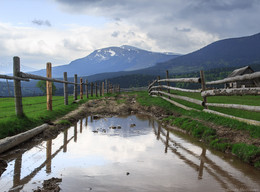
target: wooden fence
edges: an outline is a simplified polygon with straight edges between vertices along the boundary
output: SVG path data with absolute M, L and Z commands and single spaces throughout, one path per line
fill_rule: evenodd
M 196 109 L 183 105 L 171 99 L 172 98 L 178 99 L 190 102 L 204 107 L 203 112 L 211 113 L 222 116 L 239 120 L 247 123 L 260 126 L 260 121 L 246 119 L 229 115 L 208 109 L 209 106 L 216 107 L 229 108 L 245 110 L 256 112 L 260 112 L 260 106 L 253 106 L 237 104 L 233 104 L 211 103 L 207 102 L 207 97 L 217 96 L 250 95 L 260 95 L 260 87 L 240 88 L 234 88 L 226 89 L 228 88 L 218 89 L 207 89 L 207 85 L 212 85 L 228 83 L 236 81 L 252 80 L 255 79 L 260 78 L 260 72 L 255 72 L 255 73 L 238 76 L 230 78 L 226 78 L 221 80 L 216 81 L 206 82 L 204 76 L 204 72 L 200 70 L 200 78 L 168 78 L 168 71 L 166 71 L 166 79 L 160 79 L 160 76 L 150 84 L 149 83 L 148 90 L 150 96 L 160 97 L 165 100 L 177 106 L 187 110 L 201 111 Z M 179 82 L 192 83 L 197 83 L 201 85 L 201 88 L 196 90 L 194 89 L 184 89 L 176 87 L 170 86 L 170 82 L 174 82 L 179 83 Z M 202 98 L 201 100 L 179 95 L 173 94 L 169 90 L 175 90 L 183 92 L 200 93 Z M 166 85 L 162 85 L 162 83 L 166 82 Z
M 104 96 L 106 90 L 106 93 L 111 93 L 120 92 L 120 85 L 113 85 L 108 81 L 103 82 L 98 85 L 96 81 L 94 85 L 94 82 L 88 82 L 86 79 L 84 84 L 81 77 L 79 83 L 77 82 L 78 78 L 76 73 L 74 76 L 74 82 L 67 81 L 67 72 L 64 72 L 63 80 L 57 79 L 52 78 L 52 70 L 51 63 L 47 63 L 46 68 L 46 77 L 25 73 L 20 71 L 20 57 L 13 57 L 13 76 L 3 75 L 0 74 L 0 79 L 7 79 L 14 80 L 14 90 L 15 106 L 16 116 L 23 116 L 24 114 L 23 110 L 22 97 L 21 81 L 30 81 L 30 79 L 38 80 L 42 80 L 46 81 L 46 86 L 47 106 L 47 110 L 52 110 L 52 82 L 61 83 L 65 84 L 63 85 L 64 92 L 64 105 L 68 105 L 68 84 L 74 85 L 74 100 L 78 100 L 78 86 L 80 86 L 80 99 L 83 99 L 84 94 L 83 93 L 83 88 L 85 85 L 85 92 L 86 98 L 93 97 L 95 93 L 95 97 Z M 88 92 L 90 87 L 90 93 Z M 105 88 L 106 85 L 106 89 Z M 94 91 L 95 88 L 95 92 Z

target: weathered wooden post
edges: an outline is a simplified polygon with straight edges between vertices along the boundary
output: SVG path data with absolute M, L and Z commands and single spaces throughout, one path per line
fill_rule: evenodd
M 100 96 L 102 96 L 102 90 L 101 81 L 99 84 Z
M 14 80 L 14 88 L 15 102 L 15 106 L 16 114 L 17 116 L 21 116 L 25 115 L 23 113 L 22 96 L 21 88 L 21 84 L 20 80 Z M 20 58 L 18 57 L 13 57 L 13 75 L 18 77 L 19 76 L 20 68 Z
M 158 82 L 158 86 L 161 86 L 161 84 L 162 83 Z M 157 77 L 158 81 L 160 80 L 160 76 Z M 161 88 L 159 88 L 158 91 L 161 91 Z M 162 94 L 158 93 L 158 97 L 159 96 Z
M 91 97 L 93 97 L 93 82 L 91 82 Z
M 201 85 L 202 91 L 205 91 L 206 89 L 206 85 L 205 81 L 204 72 L 202 69 L 200 72 Z M 206 102 L 207 104 L 207 99 L 205 95 L 203 98 L 203 105 L 205 109 L 207 109 Z
M 80 78 L 80 98 L 82 101 L 83 97 L 83 80 L 84 79 Z
M 85 80 L 85 86 L 86 94 L 86 98 L 89 98 L 88 89 L 88 80 Z
M 97 98 L 98 96 L 98 91 L 97 82 L 95 82 L 95 94 Z
M 106 92 L 108 95 L 108 82 L 109 81 L 105 80 L 106 86 Z
M 110 83 L 111 82 L 107 81 L 107 93 L 111 92 L 110 91 Z
M 50 81 L 46 81 L 46 87 L 47 103 L 47 110 L 53 111 L 52 110 L 52 82 Z M 47 78 L 52 78 L 52 73 L 51 64 L 49 61 L 46 66 L 46 72 Z
M 68 84 L 66 83 L 64 83 L 64 105 L 68 105 Z M 63 77 L 64 81 L 67 81 L 67 72 L 64 72 L 64 79 Z
M 166 78 L 168 81 L 169 75 L 168 70 L 166 70 Z M 170 82 L 167 81 L 167 86 L 169 87 L 170 86 Z M 169 88 L 167 89 L 169 94 L 170 94 L 170 89 Z M 168 96 L 169 99 L 172 99 L 170 98 L 172 97 Z
M 120 84 L 118 84 L 118 91 L 120 94 Z
M 74 100 L 77 100 L 77 93 L 78 95 L 77 90 L 78 92 L 77 87 L 77 74 L 74 74 Z
M 104 97 L 104 84 L 106 83 L 102 82 L 102 94 Z

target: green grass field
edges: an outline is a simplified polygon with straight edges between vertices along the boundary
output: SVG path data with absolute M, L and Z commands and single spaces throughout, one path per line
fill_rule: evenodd
M 28 130 L 43 123 L 48 122 L 62 116 L 75 109 L 81 104 L 87 101 L 87 99 L 83 99 L 78 103 L 73 103 L 73 96 L 69 96 L 69 105 L 65 106 L 63 96 L 53 96 L 53 111 L 47 111 L 46 102 L 46 96 L 39 96 L 37 97 L 23 97 L 23 108 L 25 116 L 23 117 L 16 117 L 15 112 L 15 105 L 14 98 L 0 98 L 0 139 L 9 136 L 14 135 L 23 131 Z

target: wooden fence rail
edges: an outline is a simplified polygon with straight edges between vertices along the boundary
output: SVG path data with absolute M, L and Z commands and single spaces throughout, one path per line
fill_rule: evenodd
M 236 81 L 252 80 L 253 79 L 260 78 L 260 72 L 254 72 L 256 73 L 241 75 L 242 76 L 238 76 L 227 78 L 220 80 L 208 82 L 205 84 L 210 85 L 219 84 L 228 83 Z
M 203 71 L 200 71 L 200 78 L 169 78 L 168 70 L 166 72 L 166 79 L 160 79 L 160 76 L 150 84 L 148 86 L 148 92 L 150 96 L 160 97 L 165 100 L 177 106 L 187 110 L 194 110 L 199 111 L 199 110 L 183 105 L 170 99 L 173 98 L 178 99 L 190 102 L 204 107 L 203 111 L 208 113 L 212 113 L 226 117 L 235 119 L 251 124 L 256 125 L 260 125 L 260 121 L 250 120 L 242 118 L 236 117 L 211 110 L 206 109 L 210 106 L 213 107 L 219 107 L 237 109 L 251 111 L 256 112 L 260 112 L 260 106 L 253 106 L 237 104 L 207 103 L 207 97 L 212 96 L 218 96 L 249 95 L 260 95 L 260 87 L 241 88 L 223 89 L 217 89 L 207 90 L 206 85 L 210 85 L 224 83 L 232 82 L 234 81 L 253 80 L 260 77 L 260 72 L 256 72 L 252 74 L 250 74 L 229 78 L 222 79 L 217 81 L 205 82 L 204 73 Z M 169 85 L 170 82 L 201 83 L 201 89 L 193 90 L 195 89 L 185 89 L 174 87 Z M 201 93 L 202 100 L 192 98 L 178 95 L 170 93 L 170 90 L 180 91 L 182 92 Z M 168 85 L 161 85 L 164 81 Z M 167 98 L 163 96 L 169 96 Z
M 16 115 L 18 116 L 22 116 L 25 114 L 23 113 L 22 94 L 21 81 L 30 81 L 30 79 L 47 81 L 46 82 L 46 86 L 47 106 L 47 110 L 52 110 L 52 82 L 61 83 L 65 84 L 64 85 L 63 87 L 64 91 L 64 105 L 68 105 L 68 84 L 70 84 L 74 85 L 74 100 L 77 100 L 78 88 L 79 85 L 80 87 L 80 99 L 83 99 L 83 88 L 85 84 L 86 98 L 89 98 L 89 86 L 91 89 L 91 95 L 93 98 L 93 82 L 89 82 L 86 80 L 84 84 L 82 78 L 80 78 L 80 83 L 76 82 L 78 78 L 76 73 L 74 76 L 74 82 L 69 82 L 67 79 L 67 72 L 64 72 L 63 80 L 57 79 L 52 78 L 52 72 L 51 63 L 47 63 L 46 67 L 46 71 L 47 77 L 40 76 L 22 72 L 20 70 L 20 58 L 18 57 L 14 57 L 13 60 L 13 76 L 4 75 L 0 74 L 0 79 L 7 79 L 14 80 L 14 91 L 15 105 Z M 97 84 L 97 81 L 95 84 L 95 95 L 96 97 L 104 95 L 105 86 L 104 82 Z M 106 86 L 107 93 L 112 93 L 115 91 L 119 91 L 119 88 L 115 88 L 120 86 L 113 86 L 109 81 L 109 84 L 106 83 L 107 88 Z M 98 93 L 98 88 L 99 90 L 99 96 Z

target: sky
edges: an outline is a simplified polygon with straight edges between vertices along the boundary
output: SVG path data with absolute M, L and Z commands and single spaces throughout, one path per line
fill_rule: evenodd
M 51 62 L 53 66 L 68 64 L 73 60 L 84 57 L 97 49 L 113 46 L 129 45 L 150 51 L 161 52 L 171 52 L 185 54 L 195 51 L 215 41 L 222 39 L 252 35 L 260 32 L 260 0 L 0 0 L 0 67 L 12 65 L 13 56 L 19 56 L 23 65 L 37 69 L 45 68 L 47 62 Z

